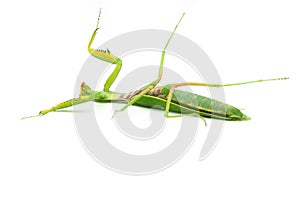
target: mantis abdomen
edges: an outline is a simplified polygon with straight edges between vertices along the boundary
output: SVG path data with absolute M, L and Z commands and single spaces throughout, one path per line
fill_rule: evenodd
M 170 104 L 170 112 L 181 113 L 187 115 L 200 116 L 210 118 L 227 120 L 231 121 L 235 121 L 250 120 L 250 118 L 241 112 L 238 108 L 210 98 L 196 94 L 191 93 L 186 91 L 174 90 L 174 92 Z M 137 101 L 134 105 L 145 107 L 165 110 L 167 101 L 167 94 L 163 92 L 164 87 L 156 87 L 147 94 Z M 139 93 L 139 90 L 124 94 L 120 94 L 110 101 L 119 100 L 123 100 L 127 102 L 137 94 Z

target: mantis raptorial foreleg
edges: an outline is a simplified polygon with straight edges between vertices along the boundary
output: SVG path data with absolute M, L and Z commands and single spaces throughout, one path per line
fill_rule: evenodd
M 88 46 L 88 50 L 91 55 L 101 60 L 114 64 L 116 64 L 116 66 L 114 70 L 105 82 L 103 91 L 108 91 L 118 75 L 121 69 L 122 65 L 122 60 L 119 58 L 110 53 L 111 52 L 107 49 L 108 50 L 102 50 L 90 48 L 96 36 L 97 32 L 99 28 L 100 17 L 101 13 L 101 9 L 100 9 L 97 22 L 96 28 L 93 33 L 89 42 Z
M 71 99 L 67 101 L 61 103 L 48 109 L 40 111 L 39 115 L 41 116 L 46 114 L 50 112 L 52 112 L 69 107 L 75 105 L 76 105 L 87 102 L 91 101 L 95 98 L 94 97 L 93 95 L 88 95 L 86 96 L 82 96 L 78 98 Z
M 38 115 L 25 117 L 21 119 L 23 119 L 30 118 L 38 116 L 42 116 L 50 112 L 52 112 L 69 107 L 73 105 L 77 105 L 83 103 L 91 101 L 95 98 L 94 97 L 93 95 L 87 95 L 85 96 L 81 96 L 78 98 L 71 99 L 67 101 L 65 101 L 54 106 L 48 109 L 47 109 L 40 111 Z
M 127 105 L 116 112 L 125 110 L 125 109 L 134 104 L 143 97 L 145 99 L 138 105 L 149 107 L 156 105 L 156 102 L 165 103 L 161 101 L 166 101 L 165 108 L 165 117 L 179 117 L 177 116 L 169 116 L 169 110 L 179 114 L 181 109 L 185 109 L 186 115 L 193 116 L 197 116 L 201 118 L 206 117 L 234 121 L 238 121 L 249 120 L 250 118 L 234 107 L 212 99 L 188 92 L 174 90 L 175 88 L 188 85 L 195 86 L 220 87 L 231 86 L 260 82 L 276 80 L 284 80 L 289 78 L 283 78 L 260 80 L 227 84 L 212 84 L 193 82 L 188 82 L 166 85 L 162 93 L 162 87 L 156 87 L 162 78 L 164 63 L 164 57 L 169 44 L 174 35 L 176 30 L 184 15 L 183 14 L 174 29 L 165 45 L 161 55 L 159 70 L 157 79 L 133 93 L 128 94 L 110 91 L 110 88 L 117 77 L 122 67 L 122 60 L 110 53 L 109 49 L 105 50 L 95 49 L 91 48 L 99 28 L 101 9 L 98 16 L 96 28 L 91 37 L 88 44 L 88 50 L 91 55 L 99 59 L 117 65 L 105 82 L 103 91 L 95 91 L 82 82 L 80 94 L 78 98 L 74 98 L 56 105 L 48 109 L 41 111 L 37 116 L 41 116 L 54 111 L 90 101 L 102 102 L 115 101 L 117 102 L 122 101 L 126 101 Z M 211 106 L 213 104 L 226 109 L 226 113 L 215 109 L 213 111 Z M 180 97 L 180 92 L 183 97 L 176 99 L 172 99 L 173 95 Z M 191 101 L 187 101 L 186 98 L 192 96 Z M 196 104 L 198 100 L 201 100 L 200 104 Z M 199 109 L 201 105 L 201 112 Z M 25 117 L 28 118 L 35 116 Z
M 144 95 L 151 91 L 160 81 L 162 77 L 163 72 L 163 68 L 165 52 L 171 40 L 172 39 L 177 28 L 183 18 L 185 14 L 184 12 L 179 21 L 176 25 L 167 42 L 164 47 L 163 51 L 162 52 L 160 63 L 159 71 L 158 76 L 158 78 L 149 84 L 142 88 L 140 93 L 139 93 L 135 96 L 123 107 L 119 110 L 116 110 L 115 113 L 118 112 L 124 111 L 125 110 L 130 106 L 132 105 L 137 101 Z
M 83 103 L 91 101 L 93 101 L 95 96 L 95 92 L 87 85 L 83 82 L 81 85 L 79 97 L 68 100 L 58 104 L 48 109 L 47 109 L 40 111 L 38 115 L 21 118 L 24 119 L 29 118 L 37 116 L 42 116 L 50 112 L 52 112 L 69 107 L 73 105 L 77 105 Z

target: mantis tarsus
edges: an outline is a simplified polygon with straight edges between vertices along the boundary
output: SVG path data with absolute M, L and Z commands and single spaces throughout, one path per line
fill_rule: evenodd
M 81 86 L 79 97 L 63 102 L 48 109 L 40 111 L 40 112 L 37 116 L 42 116 L 48 113 L 72 106 L 90 101 L 101 102 L 122 102 L 127 104 L 119 110 L 114 113 L 123 111 L 131 105 L 135 105 L 150 108 L 154 106 L 160 106 L 160 108 L 165 110 L 164 117 L 179 117 L 183 115 L 187 115 L 199 117 L 205 121 L 204 118 L 211 118 L 232 121 L 239 121 L 250 120 L 250 118 L 235 107 L 210 98 L 184 91 L 174 90 L 179 87 L 188 85 L 193 86 L 219 87 L 239 85 L 276 80 L 285 80 L 289 78 L 281 78 L 258 80 L 228 84 L 212 84 L 193 82 L 188 82 L 169 84 L 162 86 L 158 86 L 158 84 L 162 78 L 165 52 L 177 28 L 185 14 L 182 15 L 170 36 L 163 49 L 161 57 L 159 70 L 157 79 L 138 90 L 128 93 L 121 93 L 109 91 L 111 86 L 120 72 L 122 65 L 122 60 L 112 54 L 108 51 L 95 49 L 91 47 L 99 28 L 99 25 L 101 10 L 100 11 L 98 17 L 96 28 L 93 33 L 88 44 L 88 50 L 91 55 L 99 59 L 117 65 L 106 81 L 104 85 L 103 91 L 95 91 L 83 82 Z M 174 116 L 169 115 L 169 111 L 176 113 L 178 114 Z M 34 116 L 26 117 L 24 118 L 29 118 Z

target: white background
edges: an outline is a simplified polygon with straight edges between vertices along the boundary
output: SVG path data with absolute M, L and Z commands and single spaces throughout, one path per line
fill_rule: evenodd
M 1 56 L 1 95 L 0 182 L 0 200 L 145 200 L 255 200 L 299 200 L 300 162 L 299 164 L 300 142 L 298 121 L 299 111 L 299 94 L 300 41 L 299 12 L 300 6 L 296 0 L 274 1 L 263 0 L 243 1 L 234 0 L 224 1 L 219 0 L 205 1 L 135 1 L 131 0 L 121 1 L 41 1 L 29 0 L 27 1 L 2 1 L 0 6 L 1 34 L 0 40 Z M 71 113 L 54 113 L 44 117 L 20 121 L 21 117 L 32 114 L 72 97 L 76 76 L 87 56 L 87 42 L 94 28 L 99 6 L 103 9 L 101 24 L 101 36 L 96 41 L 97 45 L 124 32 L 148 28 L 171 30 L 184 10 L 187 13 L 177 32 L 198 43 L 212 60 L 217 68 L 224 83 L 265 78 L 290 76 L 290 80 L 226 88 L 226 99 L 229 104 L 248 109 L 244 112 L 253 118 L 248 122 L 226 122 L 222 137 L 213 153 L 204 161 L 199 162 L 198 158 L 204 139 L 200 132 L 191 149 L 180 161 L 165 171 L 156 174 L 144 176 L 130 176 L 117 173 L 107 169 L 99 164 L 85 151 L 78 138 Z M 126 73 L 125 63 L 122 72 Z

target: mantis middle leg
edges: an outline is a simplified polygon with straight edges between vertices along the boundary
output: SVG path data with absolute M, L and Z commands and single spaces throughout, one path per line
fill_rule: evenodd
M 159 71 L 158 76 L 158 78 L 149 84 L 142 88 L 140 93 L 135 96 L 123 107 L 119 110 L 116 110 L 115 113 L 118 112 L 124 111 L 125 110 L 130 106 L 132 105 L 137 101 L 144 95 L 151 91 L 160 81 L 162 77 L 163 71 L 164 59 L 166 50 L 171 40 L 172 39 L 177 28 L 183 18 L 185 14 L 184 12 L 179 21 L 176 25 L 167 42 L 164 47 L 163 51 L 162 52 L 160 63 Z

